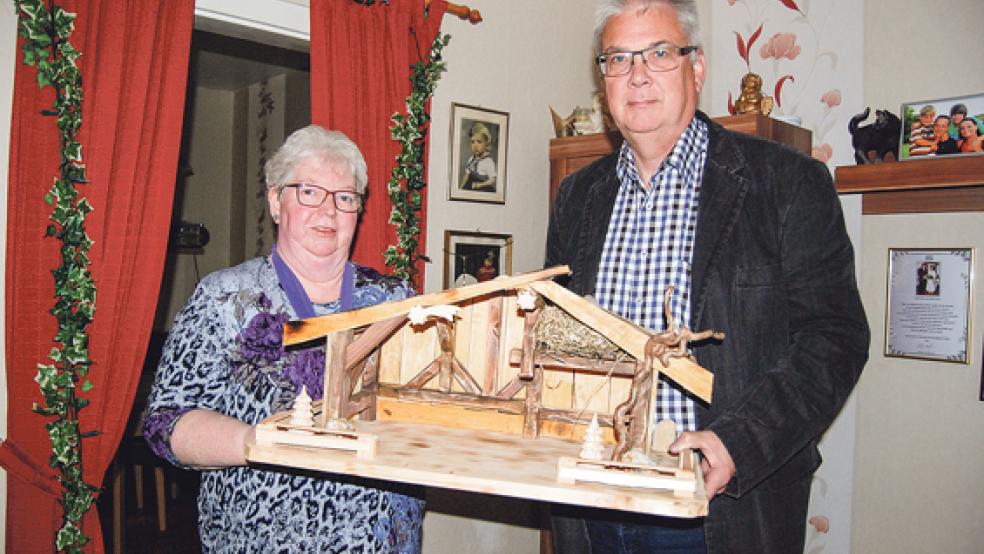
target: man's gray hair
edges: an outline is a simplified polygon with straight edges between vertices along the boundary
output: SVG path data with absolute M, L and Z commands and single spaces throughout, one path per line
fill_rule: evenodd
M 354 142 L 341 132 L 326 129 L 317 125 L 310 125 L 292 133 L 265 165 L 265 180 L 267 189 L 280 188 L 287 184 L 298 164 L 308 157 L 321 157 L 347 165 L 354 177 L 357 193 L 365 194 L 368 180 L 366 163 L 362 153 Z
M 596 13 L 596 22 L 594 35 L 595 53 L 601 55 L 602 43 L 602 35 L 606 26 L 611 18 L 632 9 L 637 9 L 644 11 L 659 6 L 667 6 L 674 10 L 681 28 L 687 36 L 689 44 L 676 46 L 701 46 L 696 0 L 600 0 Z M 695 54 L 691 54 L 692 61 Z

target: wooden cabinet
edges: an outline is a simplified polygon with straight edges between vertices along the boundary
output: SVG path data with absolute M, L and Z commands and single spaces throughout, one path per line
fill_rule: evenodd
M 549 153 L 550 165 L 550 204 L 552 205 L 558 187 L 563 178 L 615 149 L 621 145 L 622 138 L 618 132 L 604 134 L 597 134 L 551 139 Z M 754 135 L 790 145 L 808 154 L 811 152 L 811 131 L 763 115 L 747 114 L 736 116 L 728 116 L 713 118 L 715 122 L 729 129 Z
M 862 214 L 918 213 L 984 211 L 984 155 L 968 156 L 943 157 L 840 167 L 836 168 L 835 175 L 837 191 L 842 194 L 862 194 Z

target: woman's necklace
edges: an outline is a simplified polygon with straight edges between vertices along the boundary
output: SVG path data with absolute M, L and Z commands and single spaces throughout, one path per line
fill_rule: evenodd
M 302 319 L 316 316 L 313 303 L 306 291 L 294 272 L 279 255 L 275 243 L 271 249 L 271 258 L 278 277 L 279 282 L 296 314 Z M 346 262 L 343 273 L 342 282 L 339 298 L 339 312 L 350 311 L 352 307 L 354 288 L 354 271 L 352 262 Z

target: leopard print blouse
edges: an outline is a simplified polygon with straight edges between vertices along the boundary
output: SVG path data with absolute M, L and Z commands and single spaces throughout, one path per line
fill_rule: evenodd
M 270 258 L 257 258 L 205 277 L 177 316 L 166 341 L 145 416 L 144 431 L 148 443 L 157 454 L 180 467 L 170 447 L 170 437 L 177 419 L 192 409 L 209 409 L 252 424 L 288 407 L 303 384 L 313 398 L 321 398 L 325 349 L 285 350 L 282 345 L 282 328 L 285 321 L 298 318 L 279 284 Z M 248 466 L 203 471 L 199 499 L 199 527 L 204 553 L 392 552 L 420 552 L 423 496 L 416 488 L 287 470 L 283 468 Z M 356 264 L 353 308 L 358 308 L 408 297 L 414 293 L 405 283 Z M 337 311 L 338 301 L 314 307 L 319 316 Z

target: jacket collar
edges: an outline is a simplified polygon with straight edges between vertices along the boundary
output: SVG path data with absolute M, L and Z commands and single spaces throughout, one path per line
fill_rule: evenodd
M 584 218 L 578 243 L 584 246 L 578 250 L 578 259 L 575 266 L 584 269 L 573 274 L 570 287 L 580 294 L 594 295 L 598 269 L 605 240 L 619 186 L 619 181 L 616 170 L 617 160 L 620 150 L 616 150 L 602 158 L 593 173 L 598 176 L 593 181 L 588 191 L 584 211 Z
M 710 120 L 703 112 L 697 112 L 697 116 L 707 122 L 709 127 L 709 142 L 700 194 L 698 219 L 691 276 L 691 324 L 695 330 L 701 328 L 701 316 L 704 304 L 707 278 L 714 270 L 726 238 L 732 233 L 750 183 L 747 168 L 747 162 L 731 132 Z

